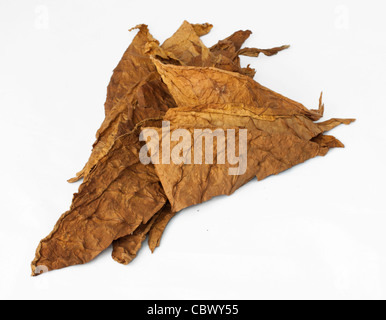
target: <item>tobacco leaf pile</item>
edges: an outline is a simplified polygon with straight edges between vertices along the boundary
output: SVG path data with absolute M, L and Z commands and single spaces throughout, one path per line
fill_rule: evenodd
M 159 245 L 166 226 L 176 213 L 187 207 L 201 203 L 220 195 L 229 195 L 255 177 L 259 180 L 279 173 L 316 156 L 325 156 L 330 148 L 344 147 L 340 141 L 324 133 L 339 125 L 352 123 L 353 119 L 333 119 L 323 122 L 316 122 L 323 117 L 324 107 L 321 97 L 318 110 L 310 110 L 300 104 L 264 87 L 253 80 L 256 71 L 248 66 L 243 68 L 240 63 L 240 55 L 257 57 L 261 54 L 272 56 L 289 47 L 285 46 L 270 49 L 242 48 L 243 43 L 250 37 L 252 31 L 238 31 L 210 48 L 206 47 L 200 38 L 210 32 L 213 26 L 209 24 L 191 24 L 185 21 L 175 34 L 161 45 L 150 33 L 146 25 L 137 25 L 138 32 L 113 73 L 107 92 L 105 107 L 105 119 L 97 133 L 91 156 L 82 170 L 70 182 L 83 180 L 69 211 L 62 215 L 50 235 L 41 241 L 32 264 L 32 275 L 39 275 L 43 268 L 48 271 L 89 262 L 113 244 L 113 259 L 122 264 L 128 264 L 135 258 L 144 241 L 148 238 L 148 245 L 153 252 Z M 196 128 L 209 129 L 248 129 L 248 150 L 240 150 L 236 140 L 236 150 L 240 155 L 243 151 L 248 160 L 247 170 L 241 175 L 229 175 L 230 164 L 142 164 L 139 154 L 144 143 L 139 140 L 140 131 L 150 127 L 162 134 L 161 125 L 164 120 L 170 122 L 170 132 L 181 128 L 191 132 Z M 172 142 L 171 148 L 178 143 Z

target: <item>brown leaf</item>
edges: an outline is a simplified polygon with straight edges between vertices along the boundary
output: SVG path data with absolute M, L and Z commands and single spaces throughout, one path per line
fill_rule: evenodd
M 97 141 L 94 145 L 92 154 L 84 169 L 70 182 L 74 182 L 83 177 L 87 178 L 89 174 L 111 147 L 117 136 L 124 134 L 132 129 L 136 123 L 149 118 L 159 117 L 170 107 L 174 107 L 175 103 L 169 94 L 167 88 L 162 82 L 154 66 L 150 61 L 149 54 L 153 54 L 165 61 L 178 61 L 173 52 L 173 43 L 181 38 L 181 32 L 188 34 L 193 46 L 185 50 L 195 52 L 198 46 L 202 45 L 201 53 L 206 51 L 199 37 L 209 32 L 212 26 L 208 24 L 194 25 L 185 22 L 178 33 L 164 43 L 164 49 L 159 47 L 157 42 L 148 31 L 147 26 L 143 25 L 137 27 L 140 31 L 125 54 L 115 71 L 108 89 L 108 107 L 115 98 L 115 105 L 111 111 L 106 110 L 108 115 L 97 134 Z M 131 238 L 120 239 L 119 244 L 114 244 L 117 253 L 119 247 L 123 248 L 130 246 Z M 121 92 L 127 90 L 126 95 L 122 97 Z M 118 258 L 116 253 L 116 260 L 127 261 L 122 258 Z M 153 241 L 160 241 L 153 235 Z M 179 50 L 174 53 L 178 56 Z
M 165 62 L 179 64 L 193 62 L 184 60 L 185 56 L 181 56 L 181 48 L 188 57 L 195 56 L 197 61 L 202 61 L 205 54 L 210 55 L 209 51 L 200 40 L 199 35 L 204 35 L 213 27 L 209 24 L 193 25 L 185 21 L 180 29 L 160 47 L 158 41 L 153 38 L 146 25 L 140 25 L 132 29 L 139 29 L 138 33 L 122 58 L 114 72 L 108 87 L 107 100 L 105 105 L 106 113 L 106 118 L 97 133 L 92 153 L 85 167 L 68 182 L 72 183 L 87 177 L 101 158 L 106 155 L 117 137 L 132 130 L 136 124 L 145 119 L 162 116 L 168 108 L 175 107 L 175 103 L 168 92 L 149 56 L 153 55 Z M 189 39 L 181 44 L 181 38 Z
M 289 48 L 289 46 L 283 46 L 276 48 L 271 49 L 267 49 L 247 48 L 240 50 L 244 42 L 249 38 L 252 33 L 250 30 L 245 31 L 238 31 L 229 37 L 225 39 L 220 41 L 214 46 L 209 49 L 217 57 L 217 61 L 214 67 L 229 71 L 236 72 L 254 78 L 256 71 L 248 66 L 245 68 L 241 67 L 240 59 L 240 55 L 245 55 L 253 57 L 258 57 L 259 53 L 263 53 L 268 56 L 274 55 L 283 50 Z
M 175 103 L 161 79 L 147 53 L 146 45 L 151 44 L 158 47 L 158 43 L 150 34 L 146 25 L 141 25 L 137 27 L 140 31 L 137 35 L 114 72 L 108 91 L 107 115 L 96 135 L 97 139 L 93 146 L 92 154 L 84 168 L 75 177 L 68 182 L 74 182 L 87 177 L 101 158 L 106 155 L 117 137 L 130 131 L 134 128 L 136 124 L 144 120 L 161 116 L 167 111 L 169 107 L 174 107 Z
M 105 105 L 105 111 L 107 116 L 113 108 L 128 92 L 132 92 L 135 88 L 137 84 L 147 77 L 149 73 L 154 71 L 152 64 L 148 61 L 148 57 L 145 52 L 146 45 L 150 42 L 158 43 L 149 32 L 147 25 L 141 24 L 130 30 L 130 31 L 138 29 L 139 31 L 131 44 L 124 54 L 118 65 L 114 71 L 107 90 L 107 99 Z
M 291 46 L 287 45 L 282 46 L 269 49 L 248 48 L 241 49 L 238 53 L 240 55 L 252 57 L 257 57 L 262 53 L 267 56 L 272 56 L 277 54 L 281 51 L 288 49 Z
M 253 69 L 240 67 L 239 50 L 242 44 L 250 35 L 250 31 L 240 31 L 220 42 L 210 50 L 201 41 L 200 36 L 207 34 L 214 27 L 209 24 L 191 24 L 185 21 L 176 33 L 160 47 L 158 41 L 153 38 L 146 25 L 140 25 L 132 29 L 139 29 L 138 33 L 124 55 L 114 72 L 108 87 L 107 100 L 105 105 L 106 113 L 106 118 L 97 133 L 92 153 L 85 167 L 68 182 L 74 182 L 87 177 L 97 163 L 108 151 L 117 137 L 133 129 L 136 124 L 145 119 L 162 116 L 168 108 L 175 107 L 175 103 L 163 83 L 150 59 L 150 54 L 167 63 L 195 66 L 211 66 L 226 70 L 248 75 L 253 77 L 255 73 Z
M 168 39 L 162 44 L 161 48 L 168 52 L 172 52 L 175 57 L 182 63 L 180 64 L 188 65 L 207 66 L 211 65 L 213 59 L 209 49 L 204 45 L 199 36 L 202 35 L 201 29 L 205 30 L 205 34 L 209 32 L 212 26 L 208 24 L 202 25 L 198 27 L 200 25 L 193 25 L 186 21 L 182 25 L 172 37 Z
M 112 255 L 113 259 L 119 263 L 126 265 L 134 260 L 142 246 L 142 244 L 146 239 L 147 235 L 149 235 L 149 246 L 152 252 L 159 246 L 163 233 L 169 221 L 175 214 L 171 212 L 171 208 L 168 202 L 159 212 L 155 214 L 149 222 L 140 226 L 131 234 L 114 241 L 113 246 L 113 251 Z
M 162 78 L 179 107 L 194 107 L 202 105 L 220 105 L 227 104 L 240 105 L 244 107 L 239 111 L 246 114 L 253 114 L 259 118 L 270 119 L 289 116 L 302 115 L 312 120 L 319 120 L 323 115 L 323 105 L 320 104 L 319 110 L 310 110 L 306 108 L 301 104 L 285 97 L 263 86 L 246 76 L 213 68 L 201 68 L 166 65 L 154 59 L 153 60 Z
M 115 261 L 122 264 L 127 265 L 134 260 L 142 246 L 143 241 L 145 241 L 148 233 L 154 224 L 156 220 L 160 213 L 160 212 L 155 214 L 149 222 L 141 224 L 133 233 L 123 237 L 113 242 L 113 249 L 112 256 Z
M 185 21 L 177 32 L 170 38 L 165 41 L 161 48 L 153 42 L 147 43 L 147 53 L 157 57 L 160 60 L 164 62 L 173 56 L 173 64 L 180 65 L 180 64 L 200 67 L 207 66 L 211 66 L 225 70 L 237 72 L 248 75 L 253 78 L 255 74 L 255 70 L 248 68 L 241 68 L 240 63 L 240 49 L 247 38 L 251 35 L 252 31 L 239 31 L 227 38 L 221 41 L 210 49 L 205 46 L 201 40 L 200 37 L 210 32 L 213 26 L 209 24 L 193 24 Z M 119 244 L 114 245 L 121 247 L 120 252 L 126 252 L 125 248 L 129 248 L 132 243 L 132 239 L 129 237 L 119 240 Z M 162 235 L 160 232 L 159 239 L 150 242 L 153 244 L 159 242 Z M 115 260 L 128 261 L 123 259 L 117 259 Z M 264 52 L 268 55 L 268 49 Z M 160 95 L 156 95 L 157 100 Z M 281 50 L 286 49 L 282 46 Z M 152 97 L 149 93 L 148 97 Z
M 339 125 L 352 123 L 353 119 L 332 119 L 324 122 L 316 123 L 323 115 L 324 107 L 321 95 L 318 110 L 312 110 L 267 88 L 252 80 L 256 70 L 241 67 L 240 55 L 257 57 L 262 53 L 270 57 L 289 47 L 285 46 L 269 49 L 241 48 L 251 31 L 239 31 L 208 49 L 199 38 L 208 33 L 213 26 L 209 24 L 191 24 L 185 21 L 178 31 L 161 46 L 150 34 L 146 25 L 137 25 L 138 33 L 115 70 L 108 88 L 106 104 L 106 118 L 98 132 L 91 156 L 84 169 L 72 181 L 86 178 L 74 198 L 71 209 L 61 217 L 51 234 L 40 243 L 32 267 L 33 275 L 38 275 L 41 270 L 51 270 L 88 262 L 113 243 L 113 259 L 126 265 L 135 258 L 145 239 L 149 234 L 149 246 L 152 251 L 158 246 L 166 226 L 175 213 L 189 206 L 201 203 L 219 195 L 229 195 L 255 177 L 259 180 L 281 172 L 316 156 L 324 156 L 330 148 L 343 147 L 342 143 L 334 137 L 323 134 Z M 191 136 L 189 148 L 182 153 L 180 141 L 171 141 L 171 149 L 177 149 L 180 160 L 194 157 L 207 133 L 219 130 L 224 133 L 224 139 L 213 139 L 213 151 L 204 147 L 205 155 L 212 155 L 212 160 L 204 164 L 186 162 L 165 164 L 161 163 L 145 165 L 140 162 L 139 153 L 144 144 L 139 141 L 139 133 L 142 128 L 155 131 L 162 139 L 160 154 L 153 155 L 154 160 L 162 154 L 163 142 L 170 143 L 168 135 L 160 126 L 161 119 L 170 123 L 170 133 L 183 129 Z M 234 148 L 240 162 L 236 163 L 217 161 L 222 157 L 229 154 L 231 134 L 235 134 Z M 207 130 L 197 136 L 197 129 Z M 240 165 L 245 160 L 245 169 Z M 242 137 L 247 140 L 244 146 Z
M 154 253 L 155 249 L 160 246 L 161 239 L 164 232 L 170 220 L 177 214 L 172 211 L 170 203 L 167 202 L 167 203 L 163 209 L 157 217 L 155 222 L 153 226 L 151 228 L 149 234 L 149 238 L 148 242 L 150 250 Z
M 323 132 L 327 132 L 342 124 L 348 125 L 356 120 L 354 119 L 340 119 L 334 118 L 317 124 L 318 126 L 322 131 Z
M 252 33 L 252 31 L 248 30 L 244 31 L 240 30 L 223 40 L 221 40 L 215 45 L 210 48 L 210 50 L 213 54 L 218 55 L 223 55 L 233 60 L 237 55 L 237 53 L 241 48 L 245 41 L 249 38 Z
M 142 224 L 146 224 L 164 205 L 166 201 L 164 193 L 160 185 L 159 180 L 152 165 L 143 165 L 139 160 L 139 152 L 141 145 L 139 141 L 138 129 L 117 139 L 110 151 L 98 164 L 95 169 L 90 175 L 89 179 L 80 186 L 79 193 L 75 195 L 71 209 L 61 217 L 51 234 L 41 242 L 37 250 L 35 259 L 32 263 L 32 271 L 34 276 L 43 267 L 50 271 L 73 265 L 86 263 L 93 259 L 109 246 L 115 240 L 132 233 Z
M 348 124 L 354 120 L 341 120 L 337 119 L 319 124 L 313 121 L 321 118 L 324 107 L 321 99 L 318 111 L 309 110 L 302 105 L 261 86 L 248 77 L 212 68 L 199 68 L 170 66 L 154 61 L 158 69 L 179 107 L 168 111 L 163 121 L 170 121 L 172 130 L 183 129 L 189 130 L 193 136 L 194 129 L 203 128 L 215 130 L 248 129 L 248 147 L 242 155 L 247 158 L 248 167 L 245 173 L 238 176 L 229 175 L 230 164 L 187 164 L 183 165 L 169 164 L 154 164 L 173 211 L 177 212 L 189 206 L 201 203 L 219 195 L 229 195 L 256 176 L 260 180 L 288 169 L 296 165 L 319 155 L 325 155 L 329 148 L 341 146 L 334 137 L 323 136 L 323 132 L 341 123 Z M 195 139 L 192 143 L 191 154 L 195 152 Z M 172 150 L 180 142 L 171 142 Z M 165 138 L 161 129 L 157 129 L 159 135 Z M 217 144 L 213 147 L 215 152 Z
M 207 23 L 203 23 L 205 24 L 191 24 L 194 30 L 199 37 L 205 36 L 206 35 L 212 30 L 213 26 L 214 25 Z

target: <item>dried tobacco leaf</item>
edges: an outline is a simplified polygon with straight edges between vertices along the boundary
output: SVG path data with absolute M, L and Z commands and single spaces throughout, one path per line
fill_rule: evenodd
M 324 132 L 342 123 L 348 124 L 355 120 L 349 119 L 333 119 L 320 124 L 313 122 L 322 117 L 324 106 L 320 100 L 319 110 L 309 110 L 302 105 L 261 86 L 248 77 L 212 68 L 200 68 L 168 66 L 154 60 L 158 69 L 179 107 L 168 111 L 163 120 L 171 122 L 171 134 L 173 130 L 188 129 L 193 134 L 193 129 L 206 128 L 227 130 L 237 128 L 244 128 L 248 130 L 248 148 L 239 156 L 247 159 L 248 166 L 245 173 L 237 176 L 228 175 L 230 165 L 208 164 L 192 164 L 178 165 L 173 163 L 167 164 L 154 164 L 173 211 L 177 212 L 189 206 L 198 204 L 220 195 L 229 195 L 256 176 L 260 181 L 270 175 L 277 174 L 318 155 L 325 155 L 331 147 L 344 147 L 341 143 L 333 137 L 323 136 Z M 161 129 L 157 129 L 159 135 L 164 139 L 165 135 Z M 194 155 L 194 148 L 196 141 L 191 141 L 191 150 Z M 180 142 L 172 142 L 170 148 L 176 147 Z M 225 153 L 224 149 L 216 152 Z M 218 148 L 215 142 L 214 151 Z
M 184 21 L 182 25 L 172 37 L 168 39 L 162 44 L 161 48 L 167 52 L 171 52 L 183 65 L 198 66 L 203 66 L 210 65 L 213 58 L 211 56 L 210 50 L 204 45 L 200 38 L 202 36 L 210 32 L 213 26 L 209 24 L 199 25 L 193 25 L 186 21 Z
M 150 54 L 167 63 L 195 66 L 212 66 L 226 70 L 254 76 L 255 71 L 249 67 L 241 69 L 239 55 L 246 52 L 240 49 L 242 44 L 251 33 L 250 31 L 240 31 L 222 41 L 210 50 L 203 44 L 200 37 L 210 32 L 213 26 L 209 24 L 192 24 L 185 20 L 178 31 L 161 46 L 157 40 L 150 34 L 147 25 L 140 25 L 133 29 L 139 29 L 138 33 L 125 53 L 114 72 L 108 87 L 107 99 L 105 105 L 106 118 L 97 133 L 91 156 L 84 168 L 73 178 L 68 182 L 75 182 L 88 176 L 98 162 L 108 151 L 117 137 L 133 129 L 136 124 L 145 119 L 161 116 L 169 109 L 176 106 L 168 91 L 162 82 L 150 58 Z M 271 55 L 288 48 L 285 46 L 278 49 L 247 49 Z
M 243 43 L 250 35 L 252 31 L 238 31 L 209 50 L 203 43 L 200 37 L 210 32 L 213 26 L 209 24 L 194 24 L 184 21 L 179 30 L 160 47 L 158 42 L 150 35 L 145 25 L 139 26 L 140 31 L 115 71 L 108 89 L 108 101 L 112 100 L 113 93 L 117 91 L 117 107 L 113 109 L 113 115 L 107 118 L 97 134 L 98 141 L 94 145 L 93 152 L 88 163 L 83 171 L 74 179 L 69 181 L 75 181 L 88 174 L 99 160 L 108 150 L 116 137 L 130 130 L 134 125 L 142 120 L 162 115 L 170 107 L 175 107 L 175 103 L 172 99 L 165 85 L 161 83 L 159 74 L 149 73 L 154 79 L 151 84 L 149 79 L 139 88 L 136 97 L 138 101 L 128 101 L 132 94 L 127 95 L 122 99 L 119 88 L 131 88 L 145 75 L 141 73 L 135 75 L 139 78 L 130 79 L 130 74 L 136 71 L 131 69 L 140 55 L 148 66 L 149 58 L 144 55 L 154 55 L 160 60 L 179 65 L 204 66 L 212 66 L 226 70 L 248 74 L 253 77 L 255 73 L 253 69 L 247 68 L 243 69 L 240 65 L 239 51 Z M 125 114 L 126 107 L 135 105 L 135 108 L 129 107 Z M 120 244 L 124 246 L 124 240 L 120 240 Z M 158 88 L 155 93 L 153 87 Z
M 198 113 L 182 114 L 175 120 L 171 120 L 171 135 L 176 130 L 187 129 L 194 137 L 194 131 L 200 128 L 204 130 L 209 129 L 214 132 L 218 129 L 225 131 L 235 129 L 248 129 L 248 138 L 247 151 L 241 152 L 236 148 L 236 153 L 241 158 L 247 158 L 247 171 L 243 174 L 234 176 L 229 174 L 230 165 L 212 164 L 190 164 L 180 165 L 172 163 L 168 164 L 156 164 L 155 166 L 165 192 L 172 206 L 173 210 L 177 212 L 187 207 L 207 201 L 214 197 L 221 195 L 229 195 L 233 193 L 240 187 L 255 177 L 261 180 L 271 175 L 279 173 L 318 155 L 325 155 L 330 148 L 344 146 L 335 139 L 321 134 L 309 140 L 291 133 L 274 133 L 264 132 L 263 127 L 267 125 L 265 120 L 256 120 L 244 117 L 225 115 L 210 112 Z M 217 141 L 214 140 L 213 147 L 215 152 L 212 158 L 216 158 L 217 152 L 225 154 L 225 150 L 218 147 Z M 195 154 L 196 141 L 191 141 L 191 153 Z M 175 148 L 179 142 L 172 142 L 170 148 Z M 159 135 L 162 136 L 162 131 L 157 129 Z M 286 125 L 282 122 L 273 125 Z M 295 123 L 294 128 L 301 124 Z M 237 147 L 240 140 L 236 140 Z M 189 115 L 192 119 L 186 119 Z M 162 146 L 160 152 L 162 153 Z
M 140 25 L 130 30 L 139 29 L 138 33 L 122 58 L 114 72 L 108 87 L 107 99 L 105 105 L 106 118 L 97 133 L 91 156 L 84 168 L 75 177 L 68 182 L 75 182 L 83 178 L 86 178 L 98 162 L 109 150 L 117 137 L 128 132 L 133 129 L 136 124 L 145 119 L 161 116 L 165 113 L 167 109 L 176 106 L 150 59 L 150 53 L 162 59 L 166 62 L 175 62 L 180 63 L 173 53 L 173 48 L 169 48 L 166 44 L 164 47 L 170 51 L 167 52 L 159 46 L 158 41 L 153 38 L 146 25 Z M 184 35 L 194 39 L 193 44 L 200 43 L 197 33 L 204 35 L 206 31 L 209 32 L 211 28 L 209 24 L 199 25 L 194 25 L 184 22 L 185 28 L 190 27 Z M 165 42 L 172 44 L 175 42 L 175 38 L 180 38 L 182 34 L 178 33 Z M 195 49 L 194 44 L 191 49 Z M 176 54 L 180 53 L 177 49 Z
M 154 253 L 155 249 L 160 246 L 161 239 L 166 228 L 171 219 L 176 215 L 176 213 L 172 211 L 170 203 L 167 202 L 166 206 L 164 208 L 160 214 L 158 216 L 154 224 L 151 228 L 149 234 L 149 238 L 148 242 L 150 250 Z
M 238 51 L 238 55 L 240 55 L 252 57 L 257 57 L 262 53 L 267 56 L 271 56 L 275 55 L 281 51 L 288 49 L 291 46 L 287 45 L 284 45 L 284 46 L 267 49 L 248 48 L 244 48 L 244 49 Z
M 324 156 L 330 148 L 343 147 L 342 143 L 334 137 L 323 134 L 339 125 L 352 123 L 353 119 L 333 119 L 319 123 L 314 122 L 323 116 L 324 106 L 320 98 L 319 110 L 309 110 L 302 105 L 264 87 L 252 80 L 256 70 L 240 67 L 240 55 L 257 57 L 262 53 L 270 57 L 289 47 L 284 46 L 271 49 L 241 48 L 251 31 L 238 31 L 209 49 L 202 42 L 200 38 L 211 30 L 211 24 L 191 24 L 185 21 L 178 31 L 161 46 L 150 34 L 146 25 L 138 26 L 138 33 L 116 69 L 109 84 L 106 105 L 106 118 L 98 133 L 91 157 L 83 170 L 73 180 L 85 179 L 74 199 L 70 210 L 61 217 L 53 232 L 39 244 L 32 266 L 33 275 L 38 275 L 41 270 L 51 270 L 88 262 L 113 243 L 113 259 L 126 265 L 135 258 L 145 239 L 149 234 L 149 247 L 153 252 L 158 245 L 166 226 L 175 213 L 189 206 L 201 203 L 219 195 L 230 194 L 255 177 L 260 180 L 283 171 L 318 155 Z M 139 153 L 144 144 L 139 142 L 139 132 L 142 128 L 155 131 L 165 141 L 172 132 L 183 129 L 192 137 L 189 148 L 180 150 L 179 158 L 192 156 L 196 151 L 196 142 L 202 142 L 207 130 L 222 130 L 227 136 L 222 139 L 213 140 L 212 162 L 205 164 L 174 163 L 166 164 L 159 163 L 144 165 L 139 160 Z M 239 160 L 247 159 L 245 168 L 234 169 L 234 163 L 221 163 L 216 160 L 229 152 L 228 144 L 234 134 L 234 148 Z M 160 128 L 161 118 L 171 125 L 169 134 Z M 172 141 L 171 148 L 181 147 L 180 141 Z M 196 130 L 201 128 L 204 133 L 196 136 Z M 241 132 L 245 133 L 246 143 L 242 145 L 243 137 Z
M 251 114 L 257 115 L 261 118 L 270 119 L 272 120 L 278 117 L 301 115 L 305 116 L 312 120 L 319 120 L 323 115 L 323 105 L 320 105 L 319 110 L 309 110 L 299 103 L 287 98 L 264 87 L 250 78 L 243 75 L 214 68 L 206 68 L 184 67 L 168 65 L 163 64 L 157 60 L 153 59 L 164 82 L 168 87 L 171 94 L 179 107 L 196 107 L 202 105 L 210 105 L 236 104 L 244 106 L 239 112 L 246 115 Z
M 147 235 L 149 235 L 149 246 L 152 252 L 154 252 L 155 248 L 159 246 L 162 235 L 169 221 L 175 215 L 171 212 L 171 208 L 169 202 L 159 212 L 155 214 L 151 220 L 147 223 L 142 225 L 135 230 L 133 234 L 128 235 L 113 242 L 113 251 L 112 256 L 114 260 L 122 264 L 126 265 L 133 261 L 137 255 L 138 252 L 141 248 L 142 244 L 146 239 Z
M 140 25 L 136 27 L 139 31 L 114 72 L 108 90 L 106 106 L 106 117 L 96 136 L 97 140 L 94 144 L 92 153 L 88 161 L 83 170 L 78 173 L 75 178 L 69 180 L 69 182 L 76 182 L 82 178 L 86 178 L 101 158 L 106 155 L 117 137 L 131 131 L 137 123 L 147 119 L 161 116 L 166 112 L 169 107 L 175 106 L 174 102 L 156 70 L 147 53 L 147 45 L 157 46 L 160 44 L 150 34 L 146 25 Z
M 233 34 L 229 37 L 225 39 L 220 41 L 210 49 L 211 53 L 217 57 L 216 62 L 213 66 L 220 69 L 228 71 L 237 72 L 241 74 L 246 75 L 252 78 L 256 75 L 256 70 L 249 67 L 243 68 L 241 66 L 240 59 L 240 55 L 244 55 L 254 57 L 258 57 L 260 53 L 270 56 L 275 55 L 281 51 L 288 49 L 290 47 L 287 45 L 271 49 L 267 49 L 247 48 L 240 50 L 244 42 L 249 38 L 252 33 L 249 29 L 246 31 L 238 31 Z
M 170 39 L 166 40 L 161 47 L 167 52 L 171 52 L 182 64 L 180 65 L 202 67 L 214 67 L 225 70 L 245 74 L 253 77 L 255 73 L 254 69 L 246 68 L 241 68 L 239 55 L 245 55 L 258 57 L 259 53 L 263 53 L 268 56 L 274 55 L 283 50 L 289 48 L 289 45 L 271 49 L 266 49 L 248 48 L 239 50 L 245 41 L 253 33 L 250 31 L 239 31 L 227 38 L 218 42 L 219 43 L 209 49 L 204 45 L 199 36 L 209 33 L 213 26 L 209 24 L 199 25 L 193 25 L 186 21 Z M 203 28 L 205 32 L 197 33 L 197 26 Z
M 133 42 L 125 53 L 114 73 L 109 86 L 106 104 L 106 118 L 97 134 L 97 141 L 94 145 L 92 154 L 84 169 L 70 182 L 74 182 L 82 178 L 87 178 L 89 174 L 98 163 L 108 152 L 117 136 L 124 134 L 132 129 L 135 124 L 145 119 L 156 117 L 162 115 L 170 107 L 176 106 L 166 87 L 161 81 L 159 74 L 155 72 L 155 67 L 148 54 L 150 49 L 165 61 L 177 61 L 173 54 L 165 53 L 159 46 L 158 42 L 151 36 L 146 25 L 141 25 L 137 27 L 139 31 Z M 184 36 L 189 35 L 192 44 L 198 43 L 203 45 L 199 37 L 209 32 L 212 26 L 208 24 L 194 25 L 184 22 L 182 29 L 187 29 Z M 129 236 L 114 244 L 115 252 L 121 246 L 124 253 L 124 247 L 128 247 L 131 241 Z M 173 52 L 173 48 L 168 48 L 168 42 L 171 46 L 175 40 L 182 35 L 178 33 L 167 41 L 164 47 Z M 152 234 L 152 243 L 161 241 Z M 195 50 L 194 45 L 190 50 Z M 189 53 L 189 48 L 184 51 Z M 162 233 L 157 236 L 161 237 Z M 125 244 L 127 240 L 129 244 Z
M 227 57 L 232 60 L 233 60 L 237 57 L 237 53 L 245 42 L 251 35 L 252 31 L 248 30 L 244 31 L 240 30 L 223 40 L 221 40 L 215 45 L 210 48 L 210 50 L 213 54 L 218 55 L 223 55 Z
M 32 263 L 32 269 L 33 275 L 37 275 L 42 268 L 49 271 L 88 262 L 93 259 L 109 246 L 113 241 L 132 233 L 141 225 L 146 223 L 165 205 L 166 199 L 153 166 L 143 165 L 139 160 L 139 151 L 142 145 L 139 141 L 138 129 L 117 139 L 110 151 L 98 164 L 87 180 L 80 187 L 79 192 L 75 196 L 70 210 L 61 217 L 51 234 L 40 243 L 36 253 L 35 259 Z
M 142 242 L 146 239 L 147 235 L 154 224 L 157 218 L 160 213 L 156 213 L 153 217 L 149 222 L 141 224 L 133 233 L 114 241 L 113 246 L 113 251 L 112 255 L 113 259 L 119 263 L 126 265 L 130 263 L 136 256 L 142 245 Z
M 118 65 L 114 71 L 107 89 L 107 98 L 105 104 L 105 110 L 107 116 L 117 103 L 130 92 L 132 92 L 138 84 L 144 80 L 154 69 L 152 65 L 149 61 L 145 51 L 146 46 L 148 43 L 157 42 L 150 33 L 147 25 L 142 24 L 130 30 L 130 31 L 138 29 L 139 31 L 131 44 L 124 54 Z

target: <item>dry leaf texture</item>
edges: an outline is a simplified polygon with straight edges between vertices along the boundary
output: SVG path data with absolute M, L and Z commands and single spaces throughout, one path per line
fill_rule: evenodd
M 147 223 L 165 204 L 166 199 L 153 166 L 146 166 L 139 162 L 139 155 L 140 145 L 137 131 L 118 138 L 106 157 L 100 161 L 88 180 L 83 183 L 75 196 L 70 210 L 61 217 L 51 234 L 40 243 L 36 253 L 35 259 L 32 263 L 32 271 L 35 275 L 38 266 L 53 270 L 79 264 L 83 264 L 92 260 L 110 245 L 113 241 L 132 233 L 140 226 Z
M 191 24 L 185 21 L 175 34 L 161 45 L 152 37 L 146 25 L 137 25 L 138 33 L 115 69 L 109 85 L 105 107 L 106 118 L 98 132 L 90 159 L 82 171 L 71 182 L 84 178 L 69 211 L 62 215 L 51 234 L 39 244 L 32 266 L 33 275 L 38 275 L 40 271 L 53 270 L 91 261 L 113 243 L 113 259 L 126 265 L 135 258 L 148 235 L 150 248 L 153 252 L 159 245 L 166 226 L 176 213 L 187 207 L 198 204 L 220 195 L 229 195 L 255 177 L 260 180 L 288 169 L 313 157 L 326 155 L 330 148 L 344 147 L 335 137 L 323 134 L 341 124 L 350 124 L 354 119 L 334 119 L 316 123 L 323 116 L 324 108 L 321 96 L 318 110 L 312 110 L 261 85 L 253 80 L 256 71 L 249 67 L 243 68 L 240 63 L 240 55 L 258 57 L 261 53 L 271 57 L 289 46 L 283 46 L 270 49 L 242 48 L 243 43 L 251 36 L 251 31 L 238 31 L 210 48 L 206 47 L 200 38 L 209 32 L 213 26 L 209 24 Z M 186 157 L 194 155 L 196 151 L 196 142 L 205 138 L 194 134 L 196 129 L 226 132 L 225 142 L 229 142 L 230 133 L 234 132 L 236 154 L 247 163 L 245 170 L 236 175 L 228 174 L 235 164 L 214 161 L 206 164 L 154 164 L 145 165 L 140 162 L 139 153 L 144 144 L 138 140 L 141 129 L 154 129 L 162 139 L 166 138 L 160 126 L 162 119 L 170 123 L 170 133 L 184 128 L 192 138 L 188 152 L 182 155 Z M 218 139 L 213 139 L 213 151 L 214 160 L 228 152 L 228 148 Z M 246 147 L 241 144 L 241 131 L 246 129 Z M 179 141 L 172 141 L 171 148 L 179 146 Z

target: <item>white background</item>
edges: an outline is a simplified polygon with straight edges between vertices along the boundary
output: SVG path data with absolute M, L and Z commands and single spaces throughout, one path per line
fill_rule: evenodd
M 77 0 L 70 1 L 0 0 L 0 132 L 1 146 L 0 169 L 0 299 L 330 299 L 386 299 L 385 141 L 386 29 L 384 1 L 308 1 L 231 1 L 221 0 L 169 1 Z M 251 182 L 230 197 L 222 197 L 180 213 L 168 227 L 160 247 L 153 256 L 146 246 L 130 266 L 122 266 L 113 261 L 109 249 L 91 263 L 54 272 L 35 278 L 30 277 L 30 264 L 39 241 L 50 232 L 60 215 L 68 209 L 79 184 L 71 185 L 65 181 L 82 168 L 90 153 L 95 133 L 103 120 L 106 88 L 113 70 L 134 36 L 128 29 L 140 23 L 148 23 L 153 35 L 161 41 L 172 35 L 184 19 L 194 23 L 210 22 L 216 26 L 203 40 L 209 47 L 239 29 L 251 29 L 254 33 L 245 45 L 252 47 L 269 47 L 291 43 L 291 49 L 274 57 L 242 58 L 243 65 L 250 63 L 258 70 L 256 81 L 312 108 L 316 107 L 320 91 L 325 93 L 326 117 L 356 117 L 358 122 L 334 130 L 333 134 L 346 144 L 346 149 L 334 150 L 324 158 L 318 158 L 261 182 Z

